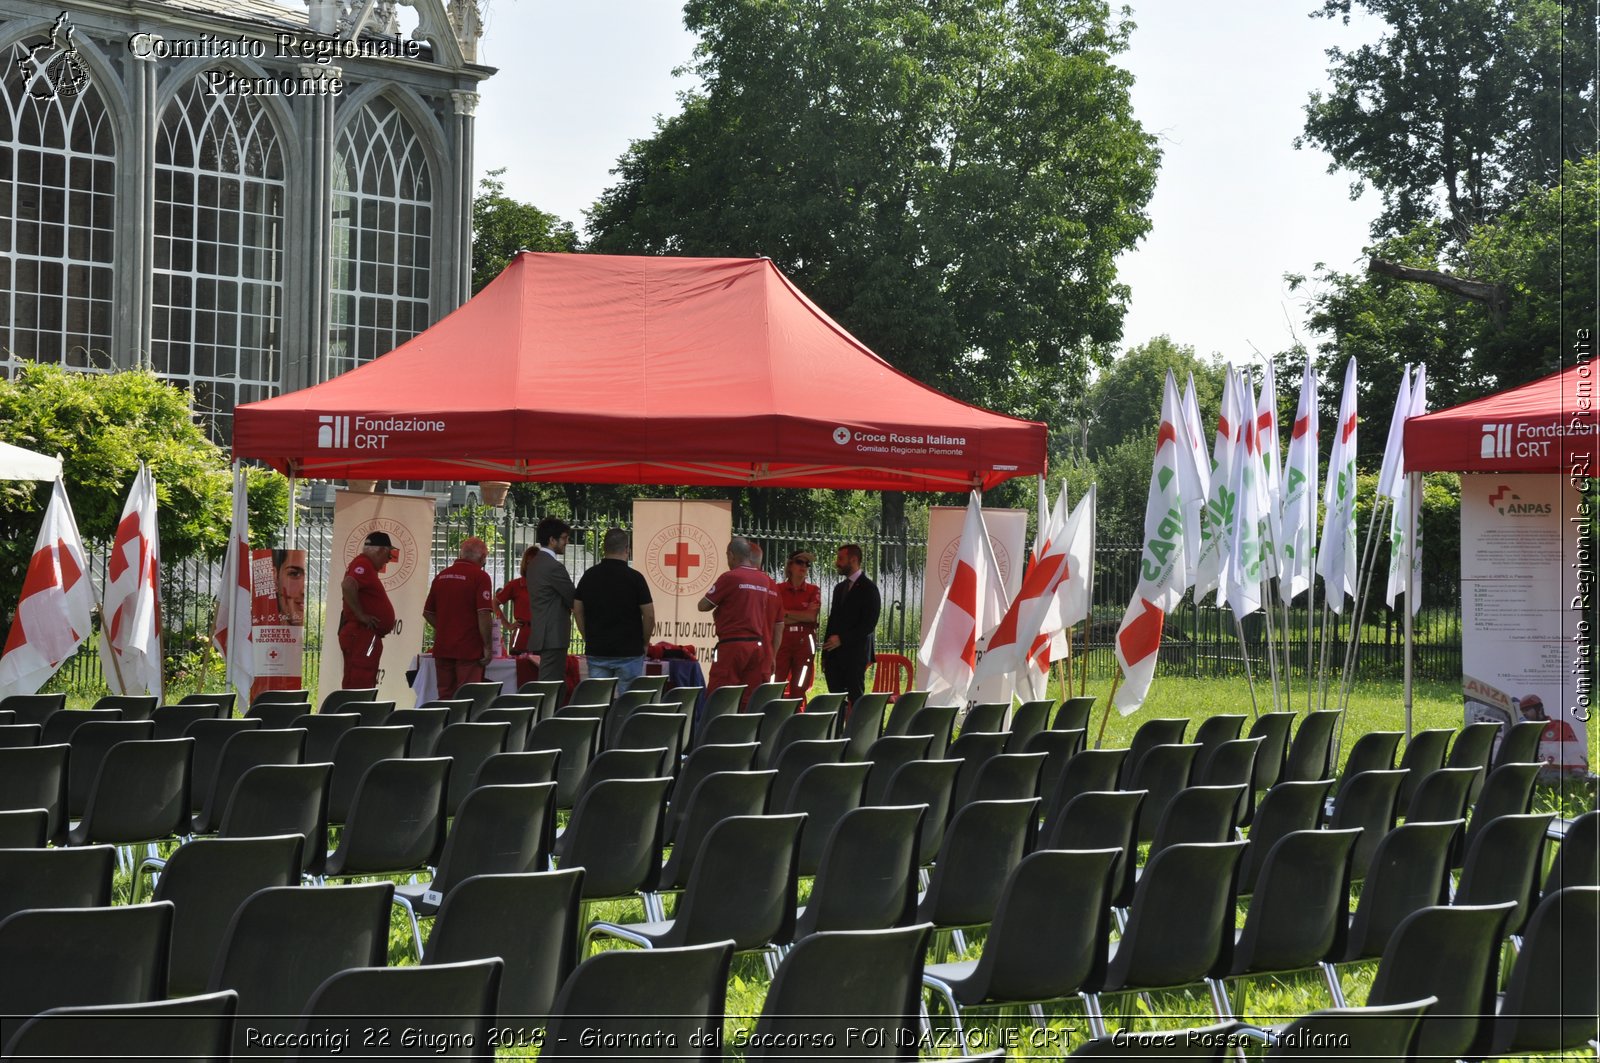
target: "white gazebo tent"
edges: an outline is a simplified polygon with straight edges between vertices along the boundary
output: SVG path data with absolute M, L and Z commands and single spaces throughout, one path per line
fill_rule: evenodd
M 61 476 L 62 463 L 60 458 L 48 456 L 0 441 L 0 480 L 30 480 L 53 481 Z

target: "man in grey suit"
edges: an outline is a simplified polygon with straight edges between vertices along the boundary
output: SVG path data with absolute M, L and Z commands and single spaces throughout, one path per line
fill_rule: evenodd
M 561 558 L 570 539 L 571 527 L 558 517 L 545 517 L 535 531 L 540 545 L 529 566 L 527 579 L 532 625 L 528 646 L 539 658 L 539 680 L 544 681 L 565 680 L 575 586 Z

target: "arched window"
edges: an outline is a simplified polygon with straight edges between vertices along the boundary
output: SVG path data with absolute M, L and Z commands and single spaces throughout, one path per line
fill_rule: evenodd
M 101 94 L 86 74 L 64 18 L 54 33 L 22 41 L 0 55 L 5 75 L 0 84 L 0 366 L 8 370 L 26 359 L 84 369 L 111 369 L 116 138 Z
M 333 376 L 383 355 L 431 324 L 429 308 L 432 222 L 433 211 L 431 181 L 426 157 L 416 132 L 392 103 L 380 97 L 354 114 L 337 139 L 332 191 L 331 304 L 328 374 Z
M 157 133 L 154 216 L 152 363 L 156 373 L 192 388 L 195 408 L 215 440 L 229 441 L 234 405 L 275 395 L 280 383 L 285 187 L 284 161 L 277 134 L 264 107 L 252 96 L 208 93 L 198 77 L 182 89 L 165 110 Z

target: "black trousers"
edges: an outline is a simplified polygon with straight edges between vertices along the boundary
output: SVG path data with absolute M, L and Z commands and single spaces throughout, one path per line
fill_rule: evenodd
M 847 703 L 852 706 L 865 693 L 865 674 L 868 662 L 864 654 L 847 655 L 847 650 L 842 646 L 837 649 L 822 653 L 824 678 L 830 692 L 846 692 Z

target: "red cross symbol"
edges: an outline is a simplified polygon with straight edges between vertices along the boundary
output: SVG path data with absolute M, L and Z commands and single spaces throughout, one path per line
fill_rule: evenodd
M 698 566 L 701 562 L 700 556 L 690 553 L 687 543 L 679 542 L 673 552 L 665 555 L 663 559 L 666 565 L 672 569 L 677 579 L 686 579 L 689 574 L 691 567 Z
M 268 655 L 270 660 L 275 660 L 279 655 L 275 649 L 270 651 Z

